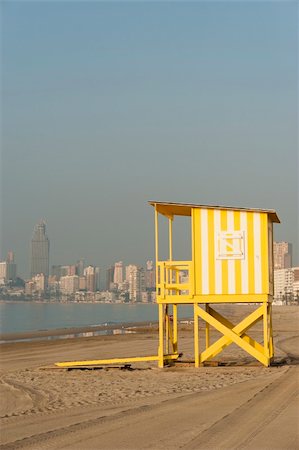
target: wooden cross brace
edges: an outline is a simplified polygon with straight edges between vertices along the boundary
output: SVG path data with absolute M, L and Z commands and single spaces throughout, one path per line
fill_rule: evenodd
M 267 317 L 267 304 L 262 305 L 248 316 L 242 320 L 239 324 L 235 326 L 220 314 L 210 307 L 208 312 L 204 310 L 196 304 L 194 306 L 194 315 L 202 318 L 207 323 L 223 334 L 223 336 L 198 355 L 195 355 L 196 366 L 215 356 L 219 353 L 226 347 L 232 343 L 236 344 L 264 365 L 269 366 L 270 362 L 270 358 L 268 340 L 264 335 L 264 346 L 263 346 L 246 334 L 246 331 L 258 322 L 264 318 L 264 324 Z M 199 347 L 195 344 L 195 349 Z M 196 319 L 193 323 L 197 323 Z M 268 335 L 268 329 L 266 334 Z

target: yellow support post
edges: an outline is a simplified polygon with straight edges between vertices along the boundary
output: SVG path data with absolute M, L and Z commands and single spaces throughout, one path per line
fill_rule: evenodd
M 268 359 L 269 357 L 269 338 L 268 319 L 268 305 L 269 304 L 265 303 L 261 306 L 263 306 L 263 340 L 264 354 Z
M 176 355 L 178 352 L 178 321 L 177 304 L 173 304 L 173 351 Z
M 169 217 L 168 219 L 169 229 L 169 262 L 171 263 L 173 259 L 173 218 Z M 173 271 L 170 267 L 168 271 L 168 276 L 167 283 L 169 284 L 173 284 Z M 174 290 L 171 290 L 171 294 L 173 295 L 174 294 Z
M 173 259 L 173 232 L 172 234 L 173 229 L 172 225 L 173 223 L 173 219 L 171 218 L 169 218 L 169 261 L 172 261 Z
M 208 322 L 206 322 L 206 329 L 205 327 L 206 335 L 206 350 L 210 345 L 210 330 Z M 209 305 L 207 302 L 206 307 L 206 312 L 208 313 L 210 312 Z
M 156 285 L 160 284 L 159 283 L 159 266 L 158 268 L 159 254 L 158 249 L 159 243 L 159 239 L 158 214 L 157 208 L 155 208 L 155 251 L 156 269 Z
M 169 343 L 170 335 L 169 318 L 168 309 L 168 305 L 165 305 L 165 334 L 166 338 L 165 347 L 165 351 L 168 355 L 169 351 Z
M 194 351 L 195 363 L 195 367 L 198 368 L 199 366 L 200 357 L 199 352 L 199 325 L 197 309 L 198 305 L 196 304 L 194 304 Z
M 272 319 L 272 303 L 268 304 L 269 323 L 269 329 L 270 333 L 269 340 L 269 347 L 270 359 L 272 360 L 274 356 L 274 347 L 273 336 Z
M 163 303 L 158 305 L 159 311 L 159 339 L 158 358 L 159 356 L 158 363 L 158 367 L 163 369 L 164 365 L 164 307 Z
M 174 342 L 173 324 L 173 320 L 172 316 L 169 315 L 169 346 L 171 346 L 171 348 L 172 352 L 168 352 L 169 354 L 173 354 L 174 356 L 178 355 L 178 354 L 175 349 L 176 348 Z

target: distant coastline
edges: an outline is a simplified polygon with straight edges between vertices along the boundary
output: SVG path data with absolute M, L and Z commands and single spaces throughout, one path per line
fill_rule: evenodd
M 27 303 L 50 304 L 100 304 L 123 305 L 133 306 L 138 305 L 146 305 L 157 304 L 154 302 L 138 302 L 132 303 L 134 302 L 110 301 L 74 301 L 76 300 L 68 301 L 64 301 L 48 299 L 43 300 L 39 299 L 34 300 L 34 299 L 27 300 L 23 299 L 15 300 L 17 299 L 10 300 L 4 299 L 0 299 L 0 303 L 6 303 L 10 304 L 15 303 Z
M 43 330 L 14 333 L 0 333 L 0 345 L 21 342 L 29 342 L 64 339 L 83 338 L 88 338 L 103 335 L 116 335 L 138 333 L 150 330 L 148 329 L 157 329 L 157 322 L 130 322 L 126 323 L 109 323 L 84 327 L 60 328 L 61 329 Z

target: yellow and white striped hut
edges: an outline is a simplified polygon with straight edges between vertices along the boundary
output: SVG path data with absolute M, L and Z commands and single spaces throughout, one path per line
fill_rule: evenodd
M 194 321 L 196 325 L 199 316 L 209 324 L 211 314 L 214 327 L 216 320 L 227 328 L 228 322 L 212 309 L 210 304 L 217 303 L 262 303 L 257 320 L 264 319 L 264 346 L 264 350 L 254 344 L 254 356 L 268 366 L 271 358 L 269 346 L 273 345 L 271 335 L 272 331 L 271 318 L 271 301 L 273 294 L 273 223 L 280 223 L 275 210 L 205 205 L 162 202 L 151 201 L 150 203 L 155 209 L 155 216 L 157 296 L 157 303 L 161 305 L 173 305 L 173 318 L 177 317 L 177 304 L 190 303 L 195 305 Z M 189 216 L 191 220 L 191 231 L 192 261 L 173 260 L 173 239 L 172 226 L 175 216 Z M 165 216 L 169 222 L 169 259 L 159 262 L 159 215 Z M 160 307 L 160 325 L 168 320 L 168 309 Z M 204 356 L 195 354 L 195 364 L 202 362 L 211 357 L 210 351 Z M 237 339 L 239 346 L 242 339 L 239 332 Z M 198 304 L 206 304 L 205 312 Z M 256 355 L 256 347 L 263 355 Z M 247 328 L 252 325 L 249 318 Z M 253 318 L 255 324 L 257 314 Z

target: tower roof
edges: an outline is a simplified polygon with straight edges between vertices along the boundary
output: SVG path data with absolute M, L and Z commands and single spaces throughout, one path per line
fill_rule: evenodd
M 208 209 L 231 210 L 236 211 L 265 213 L 268 214 L 272 222 L 276 223 L 280 223 L 280 221 L 275 210 L 271 209 L 250 208 L 242 207 L 238 207 L 219 205 L 208 205 L 185 203 L 162 202 L 154 201 L 149 201 L 149 204 L 156 208 L 159 213 L 168 217 L 172 217 L 176 215 L 181 216 L 191 216 L 191 210 L 195 208 L 202 209 Z

